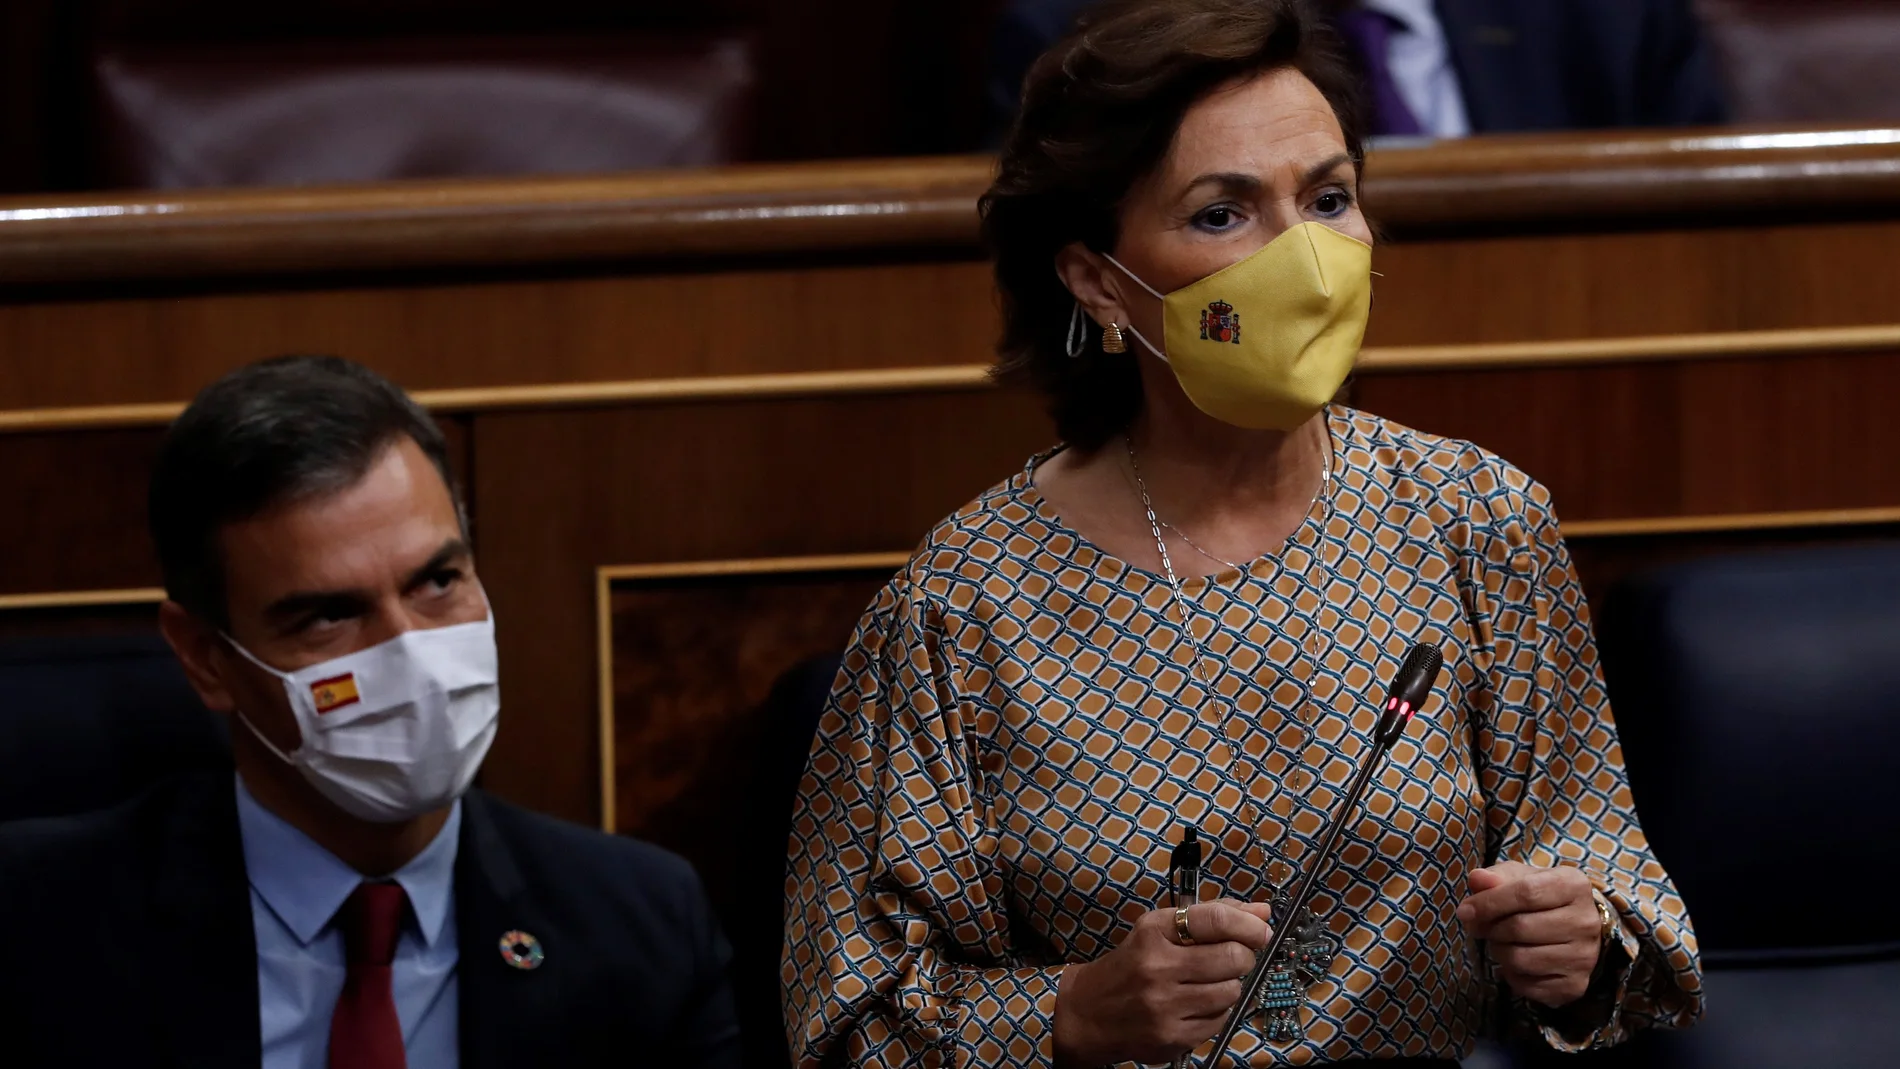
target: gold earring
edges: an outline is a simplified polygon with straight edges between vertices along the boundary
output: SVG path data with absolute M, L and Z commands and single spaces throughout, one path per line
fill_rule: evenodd
M 1127 345 L 1121 328 L 1118 323 L 1112 322 L 1104 328 L 1101 346 L 1103 352 L 1109 354 L 1121 354 L 1127 352 Z

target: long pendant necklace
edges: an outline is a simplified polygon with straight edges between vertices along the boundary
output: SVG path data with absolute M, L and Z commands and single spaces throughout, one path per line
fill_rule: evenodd
M 1139 469 L 1138 455 L 1129 436 L 1124 433 L 1123 440 L 1129 460 L 1131 473 L 1153 535 L 1164 572 L 1183 617 L 1184 628 L 1188 623 L 1188 611 L 1162 530 L 1172 531 L 1187 545 L 1201 555 L 1229 568 L 1244 569 L 1246 565 L 1219 557 L 1203 548 L 1178 527 L 1159 518 Z M 1325 504 L 1329 509 L 1331 502 L 1331 452 L 1329 448 L 1323 464 L 1321 484 L 1315 495 L 1314 504 Z M 1198 648 L 1199 640 L 1193 639 L 1191 627 L 1186 629 Z
M 1253 1010 L 1264 1020 L 1266 1040 L 1297 1042 L 1305 1037 L 1299 1011 L 1313 985 L 1330 972 L 1331 964 L 1338 951 L 1338 943 L 1305 905 L 1293 917 L 1288 889 L 1268 880 L 1275 923 L 1294 923 L 1296 937 L 1287 940 L 1268 969 L 1268 979 Z M 1194 631 L 1189 607 L 1161 530 L 1166 527 L 1202 556 L 1236 569 L 1244 566 L 1223 560 L 1198 545 L 1181 530 L 1160 520 L 1140 472 L 1138 457 L 1129 435 L 1123 435 L 1132 473 L 1186 637 L 1192 645 L 1193 671 L 1210 697 L 1215 694 L 1214 682 L 1203 665 L 1212 658 Z M 1330 511 L 1331 452 L 1328 448 L 1315 504 L 1324 503 Z M 1229 715 L 1237 715 L 1230 703 Z
M 1241 563 L 1227 560 L 1213 554 L 1194 541 L 1186 532 L 1167 521 L 1159 521 L 1159 527 L 1172 532 L 1185 544 L 1203 557 L 1229 568 L 1236 569 L 1241 569 L 1246 566 Z

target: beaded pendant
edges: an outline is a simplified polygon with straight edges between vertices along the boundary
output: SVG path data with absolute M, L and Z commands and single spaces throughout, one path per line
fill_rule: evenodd
M 1339 947 L 1336 938 L 1319 923 L 1309 908 L 1303 906 L 1298 912 L 1292 937 L 1283 944 L 1269 968 L 1256 1007 L 1269 1042 L 1297 1042 L 1305 1037 L 1300 1013 L 1310 988 L 1329 972 Z M 1288 896 L 1282 890 L 1273 896 L 1273 913 L 1276 920 L 1292 913 Z

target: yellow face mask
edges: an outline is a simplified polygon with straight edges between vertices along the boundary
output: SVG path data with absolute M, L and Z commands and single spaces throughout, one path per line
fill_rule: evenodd
M 1346 378 L 1363 341 L 1371 303 L 1371 246 L 1323 224 L 1310 221 L 1288 230 L 1250 256 L 1199 281 L 1163 296 L 1109 255 L 1108 260 L 1163 303 L 1164 343 L 1159 349 L 1131 327 L 1124 327 L 1171 368 L 1189 399 L 1205 413 L 1224 422 L 1249 429 L 1291 430 L 1303 424 L 1332 399 Z

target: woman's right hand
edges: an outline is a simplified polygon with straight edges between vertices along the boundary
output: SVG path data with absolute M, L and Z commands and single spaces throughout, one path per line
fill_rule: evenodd
M 1054 1044 L 1057 1067 L 1072 1069 L 1129 1061 L 1151 1064 L 1166 1062 L 1189 1051 L 1215 1034 L 1242 993 L 1242 982 L 1271 938 L 1269 905 L 1225 900 L 1194 905 L 1187 911 L 1187 926 L 1194 945 L 1180 944 L 1173 907 L 1144 914 L 1118 947 L 1095 961 L 1067 966 L 1060 979 L 1054 1018 Z

